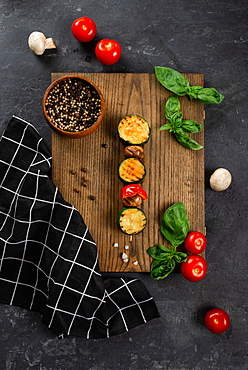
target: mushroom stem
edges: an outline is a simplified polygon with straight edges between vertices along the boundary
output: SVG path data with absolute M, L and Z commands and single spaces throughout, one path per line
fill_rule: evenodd
M 46 38 L 45 45 L 45 49 L 55 49 L 56 47 L 55 42 L 54 44 L 53 38 Z

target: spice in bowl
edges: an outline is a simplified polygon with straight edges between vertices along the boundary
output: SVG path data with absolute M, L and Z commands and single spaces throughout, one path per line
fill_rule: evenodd
M 77 137 L 86 136 L 96 130 L 100 125 L 104 115 L 105 107 L 104 101 L 101 93 L 97 87 L 87 79 L 75 76 L 67 76 L 56 81 L 49 87 L 44 95 L 43 102 L 43 109 L 46 119 L 53 129 L 67 136 Z M 93 128 L 94 124 L 96 127 Z

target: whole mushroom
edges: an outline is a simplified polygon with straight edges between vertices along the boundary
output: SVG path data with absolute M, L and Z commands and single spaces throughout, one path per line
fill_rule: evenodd
M 54 49 L 57 47 L 56 46 L 52 38 L 46 38 L 46 37 L 43 33 L 38 31 L 34 31 L 29 35 L 28 42 L 29 48 L 37 55 L 42 55 L 46 49 Z
M 232 176 L 230 172 L 227 169 L 223 168 L 217 168 L 213 173 L 210 178 L 210 185 L 213 190 L 218 191 L 222 191 L 227 189 L 230 185 L 232 181 Z

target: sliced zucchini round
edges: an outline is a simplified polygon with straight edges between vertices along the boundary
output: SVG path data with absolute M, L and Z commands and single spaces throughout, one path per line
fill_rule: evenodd
M 123 181 L 127 183 L 140 183 L 144 178 L 146 174 L 146 170 L 145 166 L 138 158 L 130 157 L 131 158 L 127 158 L 120 163 L 119 168 L 119 178 Z
M 135 207 L 125 207 L 119 212 L 118 219 L 118 224 L 121 231 L 126 234 L 130 235 L 134 235 L 139 233 L 143 231 L 147 223 L 147 218 L 144 212 L 144 211 L 139 208 Z
M 139 145 L 144 144 L 149 140 L 150 134 L 150 128 L 149 124 L 146 120 L 141 117 L 137 115 L 128 115 L 125 117 L 119 122 L 118 127 L 118 132 L 120 139 L 122 139 L 125 143 L 130 144 L 137 144 Z

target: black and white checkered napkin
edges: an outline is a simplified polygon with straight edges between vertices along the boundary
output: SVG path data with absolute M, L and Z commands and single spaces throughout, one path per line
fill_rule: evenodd
M 153 299 L 142 282 L 136 279 L 126 278 L 115 278 L 103 279 L 98 265 L 97 247 L 79 212 L 65 201 L 49 177 L 51 166 L 50 151 L 37 131 L 31 124 L 16 117 L 12 117 L 0 141 L 0 302 L 21 307 L 40 312 L 42 316 L 42 322 L 57 333 L 59 337 L 70 335 L 92 338 L 105 338 L 125 331 L 160 316 Z

